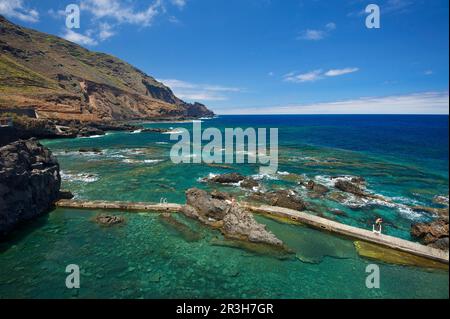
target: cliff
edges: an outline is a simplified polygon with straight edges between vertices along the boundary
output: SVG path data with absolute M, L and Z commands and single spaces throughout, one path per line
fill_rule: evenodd
M 32 139 L 27 141 L 19 141 L 0 148 L 0 237 L 7 234 L 18 225 L 24 222 L 32 219 L 46 212 L 51 208 L 53 203 L 59 196 L 61 180 L 59 172 L 59 165 L 56 159 L 52 156 L 51 152 L 40 144 L 35 140 Z
M 178 118 L 211 116 L 215 115 L 203 105 L 199 103 L 190 104 L 183 101 L 175 96 L 171 89 L 129 64 L 110 55 L 90 51 L 78 45 L 61 38 L 18 26 L 0 16 L 0 108 L 35 108 L 41 118 L 70 120 L 74 119 L 90 121 L 166 118 Z

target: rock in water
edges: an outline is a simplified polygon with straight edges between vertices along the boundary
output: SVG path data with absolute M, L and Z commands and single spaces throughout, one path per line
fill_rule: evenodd
M 99 224 L 103 226 L 111 226 L 124 223 L 125 221 L 125 219 L 124 218 L 120 216 L 115 216 L 102 214 L 97 216 L 96 215 L 95 221 Z
M 34 218 L 50 210 L 53 202 L 58 199 L 61 181 L 58 162 L 48 149 L 44 147 L 34 139 L 24 141 L 19 141 L 12 143 L 0 148 L 0 236 L 9 233 L 14 227 L 20 223 Z
M 258 193 L 252 194 L 249 198 L 254 201 L 264 203 L 269 205 L 274 206 L 282 207 L 299 211 L 303 211 L 307 209 L 307 205 L 300 197 L 296 191 L 290 190 L 279 190 L 266 193 Z
M 353 194 L 357 196 L 363 197 L 367 196 L 366 192 L 359 187 L 360 186 L 356 184 L 345 180 L 339 180 L 335 183 L 335 187 L 340 190 L 344 192 Z
M 305 184 L 306 188 L 313 193 L 319 196 L 326 194 L 329 190 L 326 186 L 322 185 L 311 180 L 307 183 Z
M 249 177 L 246 177 L 238 173 L 230 173 L 226 174 L 218 175 L 209 179 L 205 179 L 205 181 L 207 181 L 220 184 L 233 184 L 242 183 L 239 185 L 243 188 L 249 189 L 253 189 L 255 187 L 259 187 L 259 183 L 253 179 Z
M 445 250 L 449 250 L 449 224 L 448 220 L 443 219 L 439 219 L 430 223 L 422 223 L 416 224 L 411 227 L 411 235 L 416 238 L 420 239 L 423 244 L 431 246 L 440 249 Z
M 247 241 L 255 243 L 265 244 L 278 247 L 283 248 L 283 242 L 277 238 L 274 234 L 267 230 L 265 225 L 260 224 L 254 219 L 253 215 L 242 208 L 237 204 L 231 201 L 221 200 L 214 198 L 205 191 L 193 188 L 186 191 L 187 205 L 181 210 L 185 215 L 198 220 L 204 224 L 220 229 L 223 234 L 228 238 Z

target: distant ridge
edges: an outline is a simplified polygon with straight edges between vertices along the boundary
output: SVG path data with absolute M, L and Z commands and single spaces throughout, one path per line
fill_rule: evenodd
M 67 120 L 73 119 L 90 121 L 103 120 L 123 120 L 138 119 L 207 117 L 215 114 L 200 103 L 189 104 L 174 96 L 171 89 L 129 64 L 115 57 L 102 53 L 93 52 L 64 39 L 15 25 L 0 15 L 0 108 L 33 108 L 37 110 L 40 117 Z

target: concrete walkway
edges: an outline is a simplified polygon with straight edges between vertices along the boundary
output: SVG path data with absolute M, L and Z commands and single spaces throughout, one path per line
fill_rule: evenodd
M 322 230 L 371 243 L 390 248 L 399 251 L 436 261 L 445 264 L 449 264 L 449 253 L 417 243 L 391 236 L 382 234 L 376 234 L 371 231 L 343 224 L 313 215 L 306 213 L 280 207 L 266 206 L 255 206 L 245 205 L 246 208 L 255 213 L 261 213 L 290 219 L 313 227 Z
M 180 212 L 182 205 L 177 204 L 163 203 L 159 204 L 143 203 L 115 202 L 117 201 L 89 201 L 67 200 L 60 200 L 54 204 L 58 207 L 70 208 L 93 209 L 120 210 L 127 211 L 132 211 L 138 212 L 142 211 L 157 212 Z
M 254 213 L 259 213 L 292 220 L 322 230 L 385 247 L 448 265 L 449 263 L 449 253 L 444 251 L 395 237 L 381 234 L 376 234 L 371 231 L 343 224 L 306 213 L 285 208 L 270 206 L 254 206 L 241 202 L 241 206 Z M 94 209 L 118 210 L 136 212 L 142 211 L 155 212 L 180 212 L 184 205 L 165 203 L 158 204 L 100 201 L 89 201 L 61 200 L 54 204 L 58 207 L 71 208 Z

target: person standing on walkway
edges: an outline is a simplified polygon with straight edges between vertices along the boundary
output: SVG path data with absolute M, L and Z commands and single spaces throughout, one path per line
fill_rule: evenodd
M 382 225 L 383 221 L 382 218 L 378 218 L 375 222 L 375 224 L 373 226 L 373 232 L 377 234 L 381 234 L 382 229 Z

